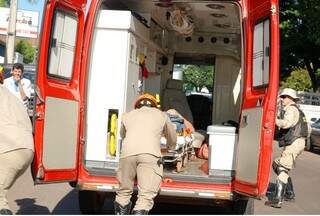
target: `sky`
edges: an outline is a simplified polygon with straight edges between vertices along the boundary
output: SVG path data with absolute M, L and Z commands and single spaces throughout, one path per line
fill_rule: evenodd
M 30 0 L 34 3 L 31 3 L 27 0 L 18 0 L 18 9 L 33 11 L 35 11 L 39 12 L 39 21 L 38 19 L 39 24 L 39 28 L 41 27 L 41 23 L 42 19 L 43 8 L 45 0 Z

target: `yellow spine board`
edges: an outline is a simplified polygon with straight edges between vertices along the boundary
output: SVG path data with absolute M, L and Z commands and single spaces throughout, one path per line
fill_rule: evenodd
M 109 153 L 111 156 L 115 156 L 116 154 L 116 148 L 117 142 L 116 144 L 117 127 L 117 116 L 116 114 L 112 114 L 111 117 L 110 129 L 109 144 Z

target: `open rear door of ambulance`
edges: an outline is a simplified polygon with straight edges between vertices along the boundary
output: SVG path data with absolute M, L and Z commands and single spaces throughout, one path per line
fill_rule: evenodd
M 42 26 L 42 33 L 38 58 L 38 68 L 35 89 L 36 99 L 34 123 L 35 155 L 32 169 L 35 182 L 40 183 L 67 181 L 74 181 L 77 177 L 77 166 L 79 138 L 79 131 L 80 111 L 83 107 L 79 89 L 81 49 L 84 31 L 84 13 L 86 0 L 51 0 L 46 2 L 44 9 L 44 16 Z
M 278 5 L 278 0 L 243 0 L 243 12 L 244 20 L 243 24 L 244 30 L 244 72 L 245 76 L 244 87 L 244 91 L 239 132 L 239 140 L 237 152 L 237 159 L 235 183 L 235 191 L 239 193 L 255 197 L 259 197 L 266 192 L 270 176 L 270 170 L 272 159 L 272 149 L 277 97 L 279 78 L 279 28 Z

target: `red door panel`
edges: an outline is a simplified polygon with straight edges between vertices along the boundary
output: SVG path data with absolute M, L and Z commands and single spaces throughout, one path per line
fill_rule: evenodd
M 239 133 L 239 141 L 237 159 L 236 177 L 234 187 L 237 192 L 253 196 L 261 196 L 266 192 L 269 181 L 272 158 L 272 147 L 276 108 L 276 100 L 278 91 L 279 75 L 279 28 L 278 5 L 278 0 L 243 0 L 244 30 L 244 69 L 245 73 L 244 90 L 241 118 Z M 262 44 L 260 49 L 258 44 Z M 260 70 L 265 72 L 260 74 Z
M 79 130 L 80 112 L 83 106 L 80 96 L 79 88 L 81 52 L 84 29 L 84 6 L 87 0 L 75 0 L 71 1 L 61 0 L 46 1 L 43 23 L 38 61 L 38 67 L 36 83 L 36 113 L 34 125 L 35 155 L 33 166 L 33 176 L 36 182 L 41 183 L 61 181 L 74 181 L 77 177 L 77 165 L 79 146 Z

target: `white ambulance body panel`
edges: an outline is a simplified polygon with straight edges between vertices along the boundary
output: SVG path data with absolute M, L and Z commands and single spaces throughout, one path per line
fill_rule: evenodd
M 104 168 L 107 166 L 116 167 L 116 164 L 108 164 L 100 162 L 117 162 L 119 158 L 120 141 L 119 133 L 121 117 L 122 113 L 133 109 L 134 102 L 136 98 L 140 93 L 140 88 L 138 55 L 145 52 L 144 44 L 139 36 L 134 31 L 138 29 L 141 36 L 148 31 L 142 31 L 145 27 L 134 18 L 129 11 L 122 11 L 102 10 L 98 18 L 93 40 L 92 53 L 88 83 L 87 106 L 87 119 L 86 124 L 91 126 L 86 128 L 86 149 L 85 158 L 87 166 L 91 166 Z M 108 147 L 108 130 L 109 112 L 114 112 L 118 115 L 117 146 L 116 155 L 110 155 Z

